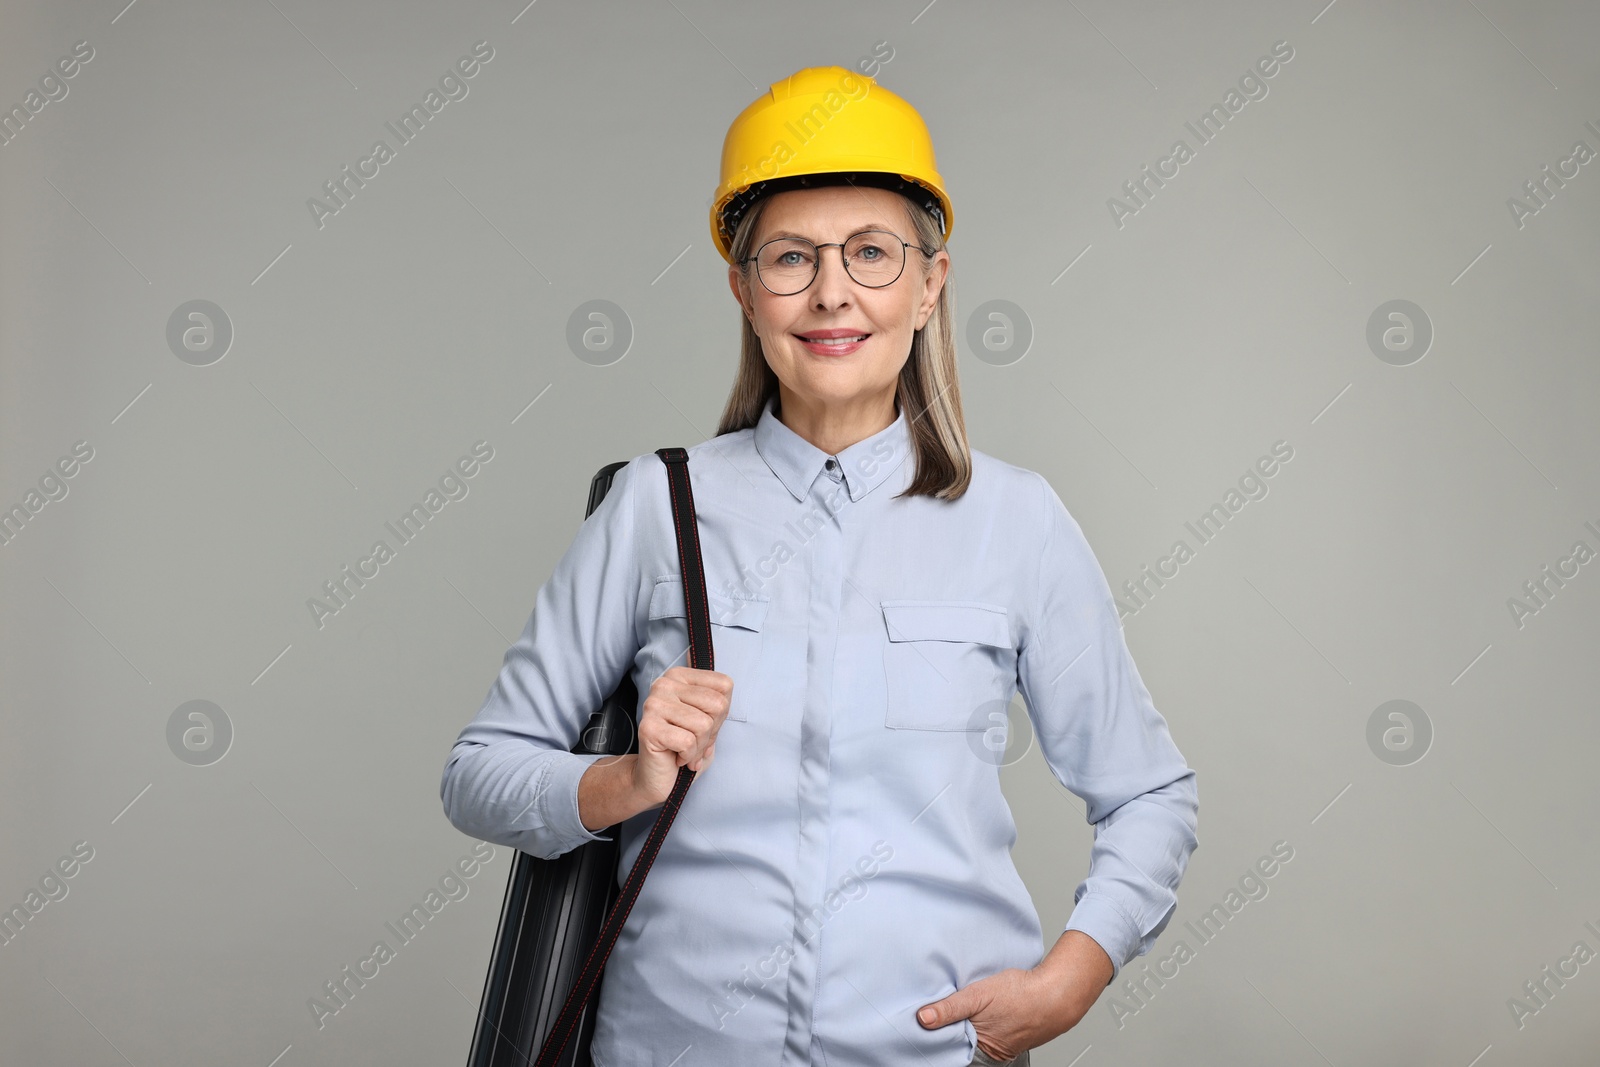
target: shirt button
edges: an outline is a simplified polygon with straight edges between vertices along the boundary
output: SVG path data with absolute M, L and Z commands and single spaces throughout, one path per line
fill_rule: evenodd
M 825 467 L 829 470 L 833 470 L 837 465 L 835 459 L 829 458 L 826 462 Z

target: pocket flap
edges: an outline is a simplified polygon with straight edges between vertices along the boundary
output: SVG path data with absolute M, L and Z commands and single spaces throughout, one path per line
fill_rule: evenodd
M 979 643 L 1004 648 L 1013 648 L 1006 607 L 999 605 L 959 601 L 896 600 L 881 602 L 889 639 L 893 642 L 931 640 Z
M 759 632 L 770 604 L 770 597 L 736 597 L 708 589 L 707 598 L 710 621 L 716 625 L 733 626 Z M 657 581 L 651 596 L 649 618 L 687 617 L 683 582 L 681 578 L 665 578 Z

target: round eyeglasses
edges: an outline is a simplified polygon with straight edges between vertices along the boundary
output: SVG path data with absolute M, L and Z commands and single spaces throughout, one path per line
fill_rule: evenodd
M 852 279 L 864 287 L 881 288 L 893 284 L 903 272 L 906 258 L 905 249 L 916 246 L 887 231 L 869 230 L 855 234 L 842 243 L 816 244 L 803 238 L 791 237 L 776 238 L 763 244 L 754 256 L 745 258 L 741 263 L 755 261 L 759 280 L 773 295 L 788 296 L 804 291 L 815 279 L 819 270 L 821 248 L 840 247 L 845 270 Z

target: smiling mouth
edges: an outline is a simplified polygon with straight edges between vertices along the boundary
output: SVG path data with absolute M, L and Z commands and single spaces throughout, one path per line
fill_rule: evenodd
M 827 338 L 812 338 L 796 335 L 801 340 L 806 343 L 830 346 L 843 346 L 862 342 L 872 335 L 863 334 L 849 337 Z

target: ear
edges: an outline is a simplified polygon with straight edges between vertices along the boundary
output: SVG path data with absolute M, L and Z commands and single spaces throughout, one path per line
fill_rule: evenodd
M 728 279 L 731 290 L 747 319 L 753 322 L 753 305 L 745 288 L 745 278 L 737 265 L 730 264 L 728 272 Z
M 918 308 L 916 330 L 923 328 L 936 307 L 950 267 L 950 259 L 946 250 L 940 249 L 926 268 L 924 293 Z

